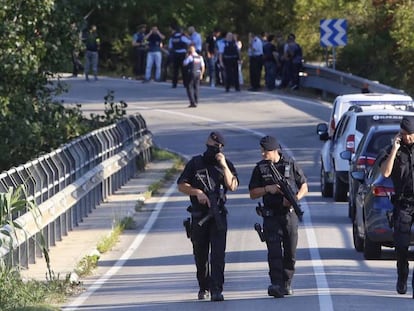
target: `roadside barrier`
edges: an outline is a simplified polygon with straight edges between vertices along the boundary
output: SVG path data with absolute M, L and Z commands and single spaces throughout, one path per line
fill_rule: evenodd
M 318 89 L 322 91 L 324 98 L 329 93 L 335 96 L 344 94 L 355 93 L 361 93 L 363 89 L 367 89 L 370 93 L 384 93 L 403 94 L 408 95 L 402 90 L 398 89 L 373 81 L 353 75 L 350 73 L 346 73 L 325 67 L 308 64 L 305 63 L 300 74 L 300 85 L 301 87 Z
M 11 169 L 0 174 L 0 192 L 6 193 L 11 188 L 15 189 L 21 185 L 25 186 L 28 198 L 37 204 L 37 212 L 27 212 L 21 215 L 13 215 L 16 222 L 24 229 L 17 229 L 12 248 L 13 253 L 11 265 L 16 266 L 27 267 L 43 254 L 34 237 L 42 232 L 48 249 L 65 236 L 75 227 L 104 200 L 123 185 L 151 160 L 152 134 L 147 128 L 146 123 L 142 116 L 138 114 L 124 119 L 114 124 L 87 134 L 51 152 L 25 164 Z M 0 249 L 0 259 L 10 252 L 9 245 L 10 239 L 5 235 L 0 233 L 0 238 L 5 241 Z M 11 228 L 5 226 L 0 229 L 11 232 Z

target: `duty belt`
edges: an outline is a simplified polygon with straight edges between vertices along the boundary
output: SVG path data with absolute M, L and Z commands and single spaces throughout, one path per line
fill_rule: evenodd
M 260 212 L 262 217 L 281 216 L 285 215 L 294 211 L 292 207 L 289 208 L 285 207 L 273 208 L 269 208 L 263 207 Z

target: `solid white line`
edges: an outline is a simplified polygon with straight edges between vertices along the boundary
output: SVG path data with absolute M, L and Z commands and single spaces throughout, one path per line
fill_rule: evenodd
M 174 191 L 176 191 L 176 185 L 174 182 L 165 194 L 156 205 L 154 210 L 151 214 L 143 229 L 140 231 L 128 250 L 125 251 L 117 262 L 101 277 L 96 281 L 83 293 L 79 296 L 72 302 L 66 306 L 61 308 L 62 310 L 69 311 L 76 310 L 80 306 L 95 292 L 107 281 L 121 269 L 127 261 L 132 255 L 139 247 L 149 231 L 150 231 L 163 207 L 165 203 Z
M 325 311 L 332 311 L 334 310 L 331 296 L 329 286 L 327 281 L 323 263 L 320 256 L 319 249 L 314 229 L 313 228 L 309 209 L 306 200 L 303 200 L 301 205 L 304 211 L 303 220 L 303 224 L 305 228 L 307 238 L 309 246 L 309 250 L 313 269 L 316 281 L 320 310 Z

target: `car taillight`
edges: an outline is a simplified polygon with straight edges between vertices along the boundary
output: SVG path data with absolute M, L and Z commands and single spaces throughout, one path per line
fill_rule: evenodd
M 332 132 L 332 134 L 335 130 L 335 121 L 334 116 L 331 120 L 330 125 Z
M 348 150 L 352 152 L 353 154 L 355 151 L 355 135 L 348 135 L 347 139 L 346 140 L 346 150 Z
M 371 157 L 364 157 L 366 156 L 358 158 L 358 159 L 356 163 L 356 168 L 359 170 L 363 170 L 369 167 L 373 166 L 374 162 L 375 162 L 375 158 Z
M 372 190 L 374 196 L 379 197 L 389 197 L 394 194 L 394 189 L 393 187 L 375 186 L 374 186 Z

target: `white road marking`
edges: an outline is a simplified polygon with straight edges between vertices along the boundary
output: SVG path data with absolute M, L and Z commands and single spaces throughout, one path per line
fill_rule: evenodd
M 156 205 L 153 212 L 151 214 L 143 229 L 142 229 L 134 240 L 129 249 L 125 251 L 117 262 L 101 277 L 96 281 L 83 293 L 72 302 L 68 305 L 62 308 L 62 310 L 69 311 L 76 310 L 80 306 L 95 292 L 107 281 L 121 269 L 132 255 L 139 247 L 149 231 L 150 231 L 156 220 L 158 216 L 168 199 L 176 190 L 176 185 L 174 182 L 165 194 Z

